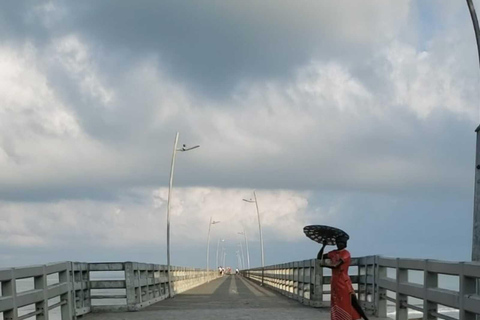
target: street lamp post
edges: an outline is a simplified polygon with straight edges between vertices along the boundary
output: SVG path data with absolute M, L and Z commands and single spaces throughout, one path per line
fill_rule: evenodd
M 236 253 L 237 257 L 237 263 L 238 269 L 241 269 L 239 270 L 243 269 L 242 265 L 242 261 L 240 255 L 240 253 L 237 249 Z
M 475 176 L 474 199 L 473 229 L 472 246 L 472 261 L 480 261 L 480 127 L 479 125 L 475 131 L 477 140 L 476 147 L 476 165 Z M 480 30 L 478 21 L 474 6 L 472 0 L 467 0 L 467 3 L 471 17 L 476 39 L 478 56 L 480 63 Z
M 472 246 L 472 261 L 480 261 L 480 126 L 478 126 L 476 130 L 476 146 L 475 169 L 474 202 L 473 223 Z M 476 39 L 477 49 L 478 58 L 480 63 L 480 29 L 479 24 L 474 5 L 472 0 L 466 0 L 469 10 L 471 17 Z M 480 279 L 477 279 L 476 290 L 477 295 L 480 294 Z M 479 318 L 477 315 L 477 319 Z
M 258 221 L 260 238 L 261 248 L 261 254 L 262 272 L 262 280 L 261 284 L 263 287 L 264 281 L 264 266 L 265 268 L 264 259 L 264 247 L 263 240 L 261 223 L 260 214 L 258 206 L 258 202 L 257 200 L 256 193 L 255 191 L 253 192 L 254 196 L 254 200 L 249 199 L 251 200 L 244 199 L 242 200 L 251 203 L 255 203 L 257 212 Z
M 242 264 L 242 271 L 245 267 L 245 258 L 244 253 L 243 246 L 241 242 L 239 242 L 238 246 L 240 247 L 240 251 Z
M 177 147 L 179 136 L 179 132 L 177 132 L 175 138 L 172 158 L 171 167 L 169 186 L 169 190 L 167 204 L 167 261 L 168 279 L 169 293 L 169 297 L 173 297 L 171 282 L 171 276 L 170 253 L 170 208 L 171 196 L 173 185 L 173 180 L 174 170 L 176 155 L 177 151 L 183 152 L 191 150 L 200 147 L 197 145 L 188 149 L 184 143 L 183 148 L 177 149 Z
M 219 267 L 221 263 L 219 261 L 219 246 L 221 241 L 223 246 L 224 239 L 218 239 L 217 246 L 216 254 L 216 258 L 217 270 L 218 268 Z
M 249 252 L 248 242 L 247 235 L 245 230 L 245 228 L 243 232 L 237 232 L 239 233 L 237 234 L 244 235 L 246 249 L 247 263 L 247 268 L 250 269 L 250 265 Z
M 210 217 L 209 227 L 208 229 L 207 246 L 206 266 L 207 272 L 209 271 L 209 251 L 210 235 L 211 227 L 212 225 L 220 223 L 220 221 L 212 221 L 212 217 Z

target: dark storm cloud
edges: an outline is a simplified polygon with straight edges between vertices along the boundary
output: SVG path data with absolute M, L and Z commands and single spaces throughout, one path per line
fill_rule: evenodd
M 305 62 L 309 57 L 313 42 L 305 41 L 300 31 L 295 38 L 291 31 L 277 24 L 275 12 L 271 7 L 252 5 L 250 10 L 242 6 L 232 5 L 222 1 L 183 2 L 173 1 L 142 1 L 134 2 L 104 1 L 100 2 L 76 2 L 75 8 L 71 8 L 73 30 L 80 30 L 83 35 L 109 51 L 114 55 L 118 52 L 127 51 L 138 56 L 157 54 L 171 76 L 181 82 L 185 81 L 199 91 L 217 96 L 221 96 L 229 92 L 239 79 L 286 75 L 296 66 Z M 259 8 L 259 12 L 252 11 Z
M 120 1 L 45 2 L 36 6 L 19 1 L 7 3 L 3 9 L 3 36 L 11 40 L 29 40 L 41 46 L 47 44 L 51 38 L 73 33 L 81 36 L 108 58 L 102 64 L 114 80 L 116 73 L 148 55 L 158 56 L 162 63 L 162 67 L 175 79 L 188 85 L 199 94 L 215 97 L 225 97 L 241 81 L 288 77 L 295 68 L 304 64 L 313 58 L 344 57 L 350 59 L 361 59 L 364 54 L 376 49 L 373 45 L 379 36 L 372 35 L 357 41 L 351 34 L 355 28 L 351 24 L 368 17 L 381 16 L 383 8 L 373 1 L 366 1 L 362 6 L 366 8 L 365 12 L 345 1 L 332 4 L 307 1 L 301 4 L 284 1 L 244 1 L 240 2 L 218 1 L 154 1 L 143 0 L 134 2 Z M 365 24 L 366 32 L 376 30 L 375 25 Z M 367 10 L 375 6 L 379 14 L 372 11 Z M 394 18 L 390 24 L 395 25 Z

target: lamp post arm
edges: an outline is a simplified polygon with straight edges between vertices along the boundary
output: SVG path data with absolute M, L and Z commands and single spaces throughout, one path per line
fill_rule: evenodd
M 186 152 L 184 151 L 189 151 L 193 149 L 199 148 L 201 146 L 197 145 L 189 148 L 184 147 L 177 149 L 177 151 Z

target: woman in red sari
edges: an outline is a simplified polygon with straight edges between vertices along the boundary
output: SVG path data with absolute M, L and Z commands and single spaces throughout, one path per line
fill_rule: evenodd
M 342 237 L 336 238 L 337 249 L 325 254 L 323 252 L 326 244 L 324 244 L 317 256 L 317 259 L 330 259 L 330 263 L 324 266 L 332 269 L 331 286 L 331 320 L 347 320 L 368 319 L 364 312 L 361 308 L 356 297 L 354 289 L 350 278 L 348 274 L 348 269 L 351 262 L 351 257 L 349 251 L 346 250 L 348 238 Z

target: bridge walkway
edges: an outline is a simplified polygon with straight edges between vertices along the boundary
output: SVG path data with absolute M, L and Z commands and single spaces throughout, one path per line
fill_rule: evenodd
M 330 320 L 330 314 L 328 310 L 309 307 L 260 286 L 239 276 L 230 275 L 212 281 L 206 284 L 197 287 L 178 295 L 172 299 L 167 299 L 136 312 L 108 313 L 89 314 L 83 319 L 88 320 L 108 320 L 112 319 L 133 320 L 139 319 L 144 320 L 157 320 L 190 319 L 194 320 L 213 319 L 231 320 L 236 319 L 246 320 L 251 319 L 276 319 L 283 320 L 304 319 Z

